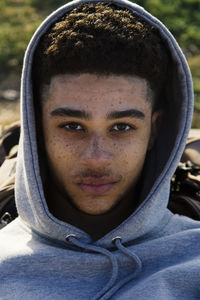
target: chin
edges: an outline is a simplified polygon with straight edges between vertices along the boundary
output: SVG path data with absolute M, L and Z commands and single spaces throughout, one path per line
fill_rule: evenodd
M 82 212 L 89 215 L 94 216 L 98 216 L 103 215 L 111 211 L 109 210 L 85 210 L 81 209 Z
M 116 203 L 113 203 L 115 204 L 109 206 L 107 205 L 103 206 L 99 206 L 95 204 L 94 205 L 82 206 L 78 206 L 74 203 L 77 208 L 82 212 L 89 215 L 94 215 L 94 216 L 107 214 L 108 213 L 112 211 L 116 205 Z

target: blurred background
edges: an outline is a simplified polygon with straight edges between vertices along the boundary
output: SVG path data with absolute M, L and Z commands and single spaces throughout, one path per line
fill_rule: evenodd
M 0 0 L 0 91 L 0 131 L 9 124 L 19 119 L 20 78 L 21 74 L 24 52 L 29 41 L 35 30 L 46 16 L 51 12 L 68 1 L 58 0 Z M 195 108 L 192 128 L 200 128 L 200 0 L 137 0 L 132 1 L 142 6 L 159 19 L 169 28 L 179 43 L 188 61 L 192 74 L 194 84 L 195 102 Z

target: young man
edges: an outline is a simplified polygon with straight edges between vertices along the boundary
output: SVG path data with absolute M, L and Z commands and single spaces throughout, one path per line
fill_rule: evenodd
M 0 232 L 1 249 L 0 254 L 0 294 L 3 299 L 160 299 L 200 299 L 199 279 L 200 271 L 199 243 L 200 238 L 199 223 L 183 216 L 173 215 L 167 208 L 170 189 L 170 181 L 182 154 L 192 118 L 192 86 L 190 74 L 183 54 L 172 36 L 163 25 L 140 7 L 128 1 L 74 1 L 62 7 L 51 15 L 40 27 L 31 41 L 25 56 L 22 83 L 22 127 L 16 177 L 16 199 L 19 217 Z

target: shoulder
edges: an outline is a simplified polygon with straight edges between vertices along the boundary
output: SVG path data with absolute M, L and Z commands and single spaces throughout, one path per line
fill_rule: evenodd
M 23 227 L 22 223 L 19 218 L 17 218 L 5 227 L 4 228 L 0 230 L 0 242 L 1 246 L 0 257 L 0 262 L 1 262 L 10 257 L 16 256 L 26 249 L 26 253 L 28 251 L 28 247 L 27 244 L 31 237 L 30 231 L 24 227 Z

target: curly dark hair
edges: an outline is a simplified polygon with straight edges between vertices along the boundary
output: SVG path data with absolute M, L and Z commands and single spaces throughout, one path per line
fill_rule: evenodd
M 36 98 L 41 98 L 41 92 L 44 84 L 49 84 L 52 76 L 65 73 L 72 74 L 91 73 L 101 75 L 134 75 L 146 79 L 151 89 L 157 97 L 167 77 L 167 68 L 170 58 L 167 48 L 157 29 L 138 16 L 127 9 L 119 7 L 111 3 L 92 3 L 88 4 L 83 4 L 63 16 L 50 28 L 40 40 L 34 56 L 33 67 L 33 78 L 34 94 Z

